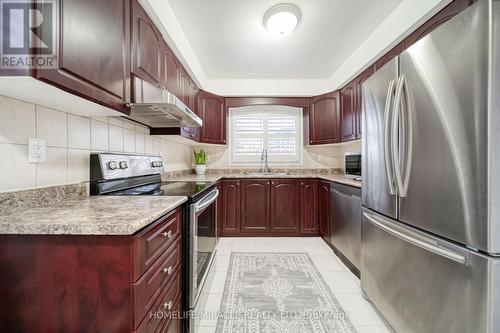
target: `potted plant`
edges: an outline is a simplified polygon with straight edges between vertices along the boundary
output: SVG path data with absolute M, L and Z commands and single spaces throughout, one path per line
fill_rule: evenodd
M 206 171 L 206 166 L 207 156 L 206 152 L 202 149 L 198 152 L 197 153 L 195 149 L 194 151 L 195 161 L 195 169 L 197 174 L 200 175 L 204 175 Z

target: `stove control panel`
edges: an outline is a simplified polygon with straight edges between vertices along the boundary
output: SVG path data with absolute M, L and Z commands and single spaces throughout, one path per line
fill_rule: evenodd
M 99 153 L 97 154 L 91 154 L 91 180 L 103 180 L 116 179 L 139 176 L 159 174 L 159 173 L 164 171 L 162 157 L 160 156 L 134 155 L 103 153 Z

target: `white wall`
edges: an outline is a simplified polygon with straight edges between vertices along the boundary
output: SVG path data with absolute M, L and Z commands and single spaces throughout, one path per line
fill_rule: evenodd
M 71 110 L 58 111 L 22 101 L 0 96 L 0 192 L 82 182 L 89 180 L 89 157 L 91 152 L 102 152 L 159 154 L 163 156 L 166 171 L 186 170 L 192 168 L 192 147 L 163 137 L 150 136 L 148 128 L 119 117 L 82 117 L 71 114 Z M 41 138 L 46 140 L 47 148 L 47 163 L 28 163 L 28 138 Z

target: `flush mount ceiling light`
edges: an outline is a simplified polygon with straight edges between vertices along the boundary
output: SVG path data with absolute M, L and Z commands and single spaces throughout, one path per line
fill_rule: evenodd
M 287 35 L 293 31 L 299 22 L 301 15 L 300 11 L 298 7 L 292 4 L 279 4 L 272 7 L 265 13 L 263 22 L 264 26 L 268 31 L 274 35 L 281 36 Z

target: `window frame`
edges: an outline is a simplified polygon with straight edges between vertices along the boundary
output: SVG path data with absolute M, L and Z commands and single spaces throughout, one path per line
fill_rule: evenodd
M 299 165 L 303 164 L 303 109 L 284 105 L 255 105 L 251 106 L 237 107 L 228 109 L 228 120 L 229 158 L 229 165 L 234 166 L 260 166 L 264 163 L 260 158 L 260 152 L 259 155 L 244 157 L 236 157 L 235 154 L 236 133 L 233 132 L 234 126 L 235 116 L 247 114 L 253 116 L 272 117 L 280 114 L 295 117 L 295 133 L 288 135 L 274 135 L 266 132 L 267 121 L 264 121 L 263 128 L 263 133 L 259 135 L 262 137 L 264 149 L 268 149 L 269 138 L 273 136 L 278 137 L 291 137 L 295 138 L 296 154 L 291 160 L 292 155 L 279 156 L 268 154 L 268 164 L 271 166 L 294 165 Z M 260 136 L 248 134 L 248 138 L 255 138 Z

